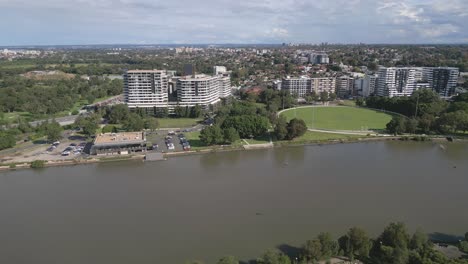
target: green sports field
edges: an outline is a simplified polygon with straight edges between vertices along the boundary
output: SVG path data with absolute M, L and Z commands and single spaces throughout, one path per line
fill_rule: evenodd
M 309 128 L 339 130 L 380 130 L 385 129 L 387 123 L 392 119 L 391 115 L 381 112 L 363 108 L 360 108 L 341 106 L 335 107 L 312 107 L 293 109 L 288 110 L 280 114 L 284 116 L 289 120 L 295 117 L 304 120 Z

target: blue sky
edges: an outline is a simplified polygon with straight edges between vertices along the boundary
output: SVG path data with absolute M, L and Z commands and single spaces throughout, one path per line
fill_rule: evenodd
M 0 0 L 0 45 L 26 45 L 81 44 L 133 44 L 232 43 L 280 43 L 284 42 L 317 43 L 323 42 L 342 43 L 468 43 L 468 0 L 342 0 L 187 0 L 6 0 Z

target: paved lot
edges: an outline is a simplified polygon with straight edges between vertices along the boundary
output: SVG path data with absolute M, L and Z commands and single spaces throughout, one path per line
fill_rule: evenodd
M 153 144 L 158 144 L 158 149 L 157 151 L 165 153 L 166 152 L 174 152 L 183 151 L 183 148 L 180 142 L 178 135 L 180 134 L 184 134 L 184 130 L 175 130 L 175 135 L 171 135 L 173 144 L 174 144 L 175 149 L 173 150 L 169 150 L 166 145 L 165 141 L 165 137 L 170 135 L 168 135 L 171 130 L 157 130 L 159 131 L 151 132 L 147 132 L 146 137 L 147 135 L 147 142 Z

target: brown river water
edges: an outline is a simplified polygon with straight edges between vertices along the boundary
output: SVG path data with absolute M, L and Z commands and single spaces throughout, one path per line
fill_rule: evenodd
M 287 245 L 298 246 L 322 231 L 329 231 L 336 237 L 344 233 L 352 226 L 361 226 L 375 237 L 390 221 L 404 221 L 410 230 L 421 228 L 430 233 L 437 232 L 462 236 L 468 229 L 468 143 L 444 143 L 444 149 L 437 143 L 393 142 L 374 142 L 317 146 L 306 146 L 176 157 L 162 162 L 119 162 L 50 168 L 38 170 L 21 170 L 0 173 L 0 263 L 69 264 L 184 263 L 190 259 L 213 263 L 223 255 L 234 255 L 243 260 L 253 259 L 267 249 Z

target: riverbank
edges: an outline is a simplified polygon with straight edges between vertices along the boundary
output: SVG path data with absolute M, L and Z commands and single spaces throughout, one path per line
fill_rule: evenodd
M 207 147 L 192 151 L 167 152 L 163 154 L 164 159 L 172 157 L 195 155 L 199 155 L 211 153 L 216 153 L 238 151 L 243 151 L 296 146 L 318 146 L 336 144 L 347 144 L 363 142 L 393 141 L 397 140 L 406 141 L 425 141 L 448 142 L 446 138 L 440 137 L 424 137 L 424 140 L 420 140 L 416 137 L 400 136 L 382 136 L 380 137 L 362 137 L 343 139 L 300 141 L 281 141 L 259 144 L 251 144 L 239 146 L 228 146 L 230 145 Z M 70 166 L 90 164 L 135 160 L 145 161 L 146 154 L 129 154 L 131 155 L 109 156 L 94 156 L 89 158 L 85 158 L 62 160 L 45 160 L 44 167 Z M 12 163 L 0 164 L 0 171 L 4 171 L 31 168 L 31 162 L 20 162 L 18 163 Z M 455 141 L 466 141 L 466 139 L 456 139 Z

